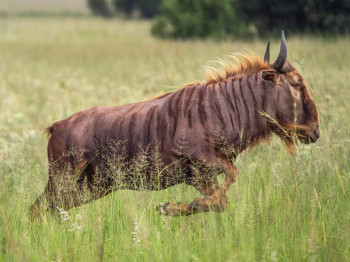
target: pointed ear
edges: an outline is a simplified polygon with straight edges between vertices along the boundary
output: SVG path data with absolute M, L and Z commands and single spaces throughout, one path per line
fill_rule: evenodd
M 273 70 L 266 70 L 262 71 L 262 79 L 266 81 L 274 81 L 277 75 L 275 71 Z

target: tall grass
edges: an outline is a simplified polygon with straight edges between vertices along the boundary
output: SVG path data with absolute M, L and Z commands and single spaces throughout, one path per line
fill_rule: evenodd
M 67 212 L 61 209 L 59 219 L 46 214 L 41 223 L 29 223 L 28 210 L 30 205 L 43 190 L 47 182 L 46 138 L 43 134 L 43 128 L 78 111 L 98 105 L 119 105 L 145 100 L 179 85 L 205 78 L 203 66 L 214 59 L 230 52 L 250 50 L 262 55 L 267 41 L 241 41 L 216 43 L 211 41 L 160 41 L 149 36 L 149 23 L 140 21 L 103 20 L 88 18 L 9 18 L 5 27 L 0 26 L 0 261 L 306 261 L 347 261 L 350 256 L 350 206 L 349 201 L 350 169 L 349 74 L 347 64 L 350 59 L 350 38 L 325 39 L 287 36 L 289 59 L 303 73 L 320 112 L 321 138 L 315 145 L 301 145 L 295 157 L 286 153 L 278 139 L 241 154 L 236 161 L 240 174 L 238 180 L 231 188 L 228 195 L 229 206 L 225 212 L 199 214 L 187 217 L 162 217 L 155 212 L 155 207 L 162 202 L 189 202 L 200 195 L 195 189 L 182 184 L 159 192 L 116 191 L 104 198 Z M 272 56 L 277 55 L 279 44 L 277 38 L 272 44 Z

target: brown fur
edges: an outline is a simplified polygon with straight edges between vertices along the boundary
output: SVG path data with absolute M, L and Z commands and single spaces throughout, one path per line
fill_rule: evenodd
M 177 87 L 173 87 L 174 91 L 170 92 L 172 91 L 162 93 L 148 100 L 149 101 L 160 99 L 170 94 L 179 89 L 185 88 L 188 87 L 197 86 L 202 84 L 199 82 L 193 82 L 188 84 L 187 84 L 183 86 Z
M 55 127 L 59 125 L 61 121 L 58 121 L 49 126 L 44 129 L 44 134 L 46 134 L 49 138 L 53 132 Z

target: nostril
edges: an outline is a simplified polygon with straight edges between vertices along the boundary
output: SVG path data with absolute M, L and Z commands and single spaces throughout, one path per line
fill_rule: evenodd
M 317 139 L 320 137 L 319 127 L 317 124 L 317 127 L 316 127 L 314 132 Z

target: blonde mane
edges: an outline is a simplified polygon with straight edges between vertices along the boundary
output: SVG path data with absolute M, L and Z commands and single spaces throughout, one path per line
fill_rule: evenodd
M 220 59 L 214 62 L 214 63 L 219 65 L 221 68 L 211 66 L 207 67 L 207 71 L 206 84 L 212 84 L 227 80 L 228 78 L 240 75 L 251 75 L 255 74 L 260 71 L 269 68 L 269 65 L 263 61 L 260 57 L 254 54 L 240 53 L 234 53 L 226 57 L 230 58 L 225 60 Z
M 252 75 L 262 70 L 270 68 L 270 66 L 266 63 L 258 56 L 254 54 L 240 53 L 236 53 L 227 56 L 226 60 L 218 59 L 212 63 L 220 66 L 208 66 L 204 68 L 206 72 L 206 80 L 204 84 L 208 85 L 213 84 L 227 80 L 228 78 L 240 75 Z M 197 82 L 192 83 L 182 86 L 173 88 L 177 90 L 191 86 L 198 86 L 203 83 Z M 152 98 L 149 100 L 154 100 L 162 98 L 172 93 L 174 91 L 169 91 Z

